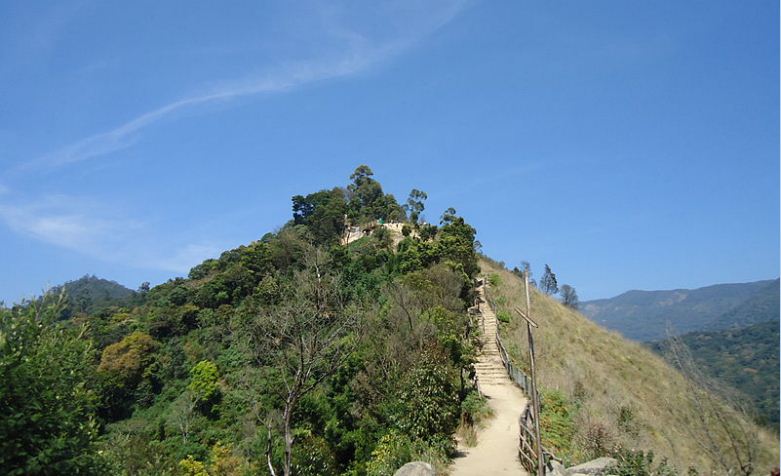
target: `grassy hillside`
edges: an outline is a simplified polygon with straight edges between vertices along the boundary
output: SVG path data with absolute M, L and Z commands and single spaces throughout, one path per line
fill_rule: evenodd
M 605 330 L 584 316 L 533 290 L 532 295 L 532 316 L 541 326 L 536 332 L 539 384 L 544 396 L 543 405 L 549 409 L 543 420 L 546 430 L 546 441 L 559 455 L 571 461 L 579 461 L 598 454 L 611 452 L 618 447 L 652 449 L 658 458 L 664 457 L 681 470 L 694 466 L 701 470 L 712 469 L 718 474 L 724 474 L 710 454 L 701 447 L 713 440 L 721 444 L 727 443 L 714 419 L 723 416 L 729 429 L 745 429 L 756 448 L 757 474 L 769 474 L 770 467 L 778 464 L 779 448 L 774 436 L 738 415 L 720 402 L 701 392 L 661 358 L 642 345 L 622 338 L 619 334 Z M 500 328 L 508 350 L 521 366 L 527 365 L 526 328 L 512 310 L 523 303 L 523 284 L 519 278 L 495 263 L 483 260 L 480 267 L 489 278 L 489 294 L 497 303 L 500 320 L 509 321 Z M 700 426 L 700 416 L 708 424 Z M 718 414 L 711 413 L 717 407 Z
M 603 326 L 620 332 L 627 337 L 641 341 L 652 341 L 666 338 L 668 329 L 677 334 L 696 331 L 713 331 L 779 319 L 779 279 L 755 282 L 715 285 L 692 290 L 684 289 L 665 291 L 629 291 L 613 298 L 582 302 L 580 308 L 584 314 Z
M 715 332 L 697 332 L 684 334 L 678 338 L 691 350 L 693 358 L 706 374 L 734 389 L 740 389 L 742 397 L 754 403 L 757 421 L 772 428 L 779 428 L 779 326 L 777 321 L 769 321 L 742 328 Z M 653 350 L 664 356 L 669 346 L 668 340 L 649 344 Z

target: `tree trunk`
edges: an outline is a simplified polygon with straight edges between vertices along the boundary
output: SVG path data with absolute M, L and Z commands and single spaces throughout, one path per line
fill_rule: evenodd
M 294 438 L 293 438 L 291 426 L 291 417 L 292 411 L 295 401 L 294 397 L 287 397 L 283 418 L 284 422 L 285 458 L 283 472 L 285 476 L 291 476 L 292 460 L 292 447 Z

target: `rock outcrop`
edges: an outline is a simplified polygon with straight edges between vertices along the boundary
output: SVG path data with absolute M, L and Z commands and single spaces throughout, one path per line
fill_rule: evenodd
M 406 464 L 397 470 L 394 474 L 394 476 L 436 476 L 436 471 L 432 465 L 428 463 L 422 462 L 411 462 Z

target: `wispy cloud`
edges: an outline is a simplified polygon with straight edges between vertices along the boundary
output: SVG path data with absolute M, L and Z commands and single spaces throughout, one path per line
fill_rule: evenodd
M 219 247 L 208 243 L 183 243 L 168 239 L 161 245 L 159 240 L 155 240 L 146 224 L 126 217 L 86 199 L 63 195 L 52 195 L 36 201 L 23 203 L 0 203 L 0 220 L 16 233 L 53 245 L 105 261 L 120 263 L 137 267 L 161 270 L 185 274 L 194 264 L 219 253 Z
M 20 175 L 54 169 L 104 157 L 131 146 L 142 137 L 144 131 L 164 121 L 175 120 L 181 113 L 212 105 L 265 95 L 284 93 L 319 82 L 362 74 L 395 58 L 454 19 L 465 7 L 464 0 L 439 0 L 424 7 L 413 1 L 402 0 L 383 4 L 382 12 L 374 12 L 380 4 L 365 7 L 384 25 L 377 33 L 377 23 L 365 24 L 353 17 L 353 8 L 339 8 L 330 3 L 318 5 L 316 14 L 321 16 L 322 35 L 327 46 L 306 60 L 283 60 L 272 67 L 267 65 L 264 73 L 229 79 L 203 87 L 131 118 L 111 129 L 82 138 L 42 156 L 19 164 L 13 171 Z M 102 260 L 132 266 L 182 273 L 205 258 L 214 256 L 224 247 L 205 236 L 201 239 L 177 239 L 148 224 L 101 205 L 95 200 L 63 195 L 49 195 L 22 201 L 0 183 L 0 222 L 15 232 L 36 240 Z
M 17 170 L 57 167 L 103 156 L 130 146 L 137 140 L 140 132 L 149 127 L 184 110 L 208 104 L 228 101 L 260 95 L 286 92 L 315 82 L 344 77 L 363 72 L 394 57 L 452 20 L 464 7 L 466 2 L 461 0 L 448 0 L 439 5 L 438 9 L 405 12 L 423 17 L 425 21 L 412 22 L 413 26 L 389 38 L 374 40 L 342 24 L 333 9 L 320 10 L 326 22 L 326 34 L 341 40 L 339 51 L 331 57 L 288 63 L 275 69 L 274 73 L 227 81 L 204 92 L 184 97 L 144 113 L 110 130 L 86 137 L 45 155 L 22 164 Z

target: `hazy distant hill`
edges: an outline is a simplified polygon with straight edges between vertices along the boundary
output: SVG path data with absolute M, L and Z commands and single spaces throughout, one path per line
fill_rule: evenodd
M 696 332 L 684 334 L 680 338 L 690 350 L 695 361 L 707 374 L 732 388 L 740 390 L 756 407 L 758 421 L 778 429 L 779 419 L 779 327 L 777 321 L 767 321 L 742 328 L 713 332 Z M 667 341 L 652 343 L 652 349 L 665 355 Z
M 126 303 L 136 295 L 134 291 L 114 281 L 99 278 L 93 275 L 86 275 L 81 278 L 50 289 L 51 293 L 57 294 L 64 288 L 66 294 L 68 298 L 68 307 L 71 312 L 82 312 L 91 313 L 105 306 L 115 304 L 122 304 Z
M 766 321 L 779 319 L 779 279 L 744 283 L 714 285 L 692 290 L 682 289 L 666 291 L 629 291 L 613 298 L 590 301 L 581 304 L 581 312 L 602 326 L 621 332 L 625 336 L 642 341 L 660 340 L 666 338 L 668 326 L 677 334 L 698 331 L 715 331 L 746 326 Z

